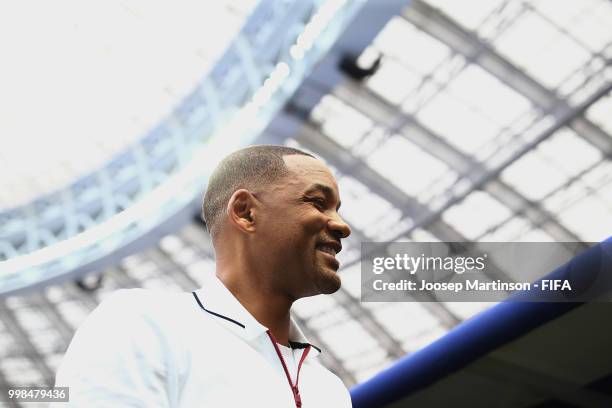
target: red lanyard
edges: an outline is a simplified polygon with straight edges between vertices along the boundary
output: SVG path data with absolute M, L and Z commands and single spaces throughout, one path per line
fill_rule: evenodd
M 280 360 L 288 381 L 293 393 L 294 398 L 295 402 L 297 408 L 301 408 L 302 404 L 298 386 L 299 377 L 300 371 L 302 364 L 309 352 L 311 347 L 310 345 L 307 346 L 302 354 L 298 365 L 295 384 L 292 383 L 291 377 L 284 359 L 275 339 L 270 330 L 267 330 L 267 334 L 268 334 L 271 340 L 277 354 Z

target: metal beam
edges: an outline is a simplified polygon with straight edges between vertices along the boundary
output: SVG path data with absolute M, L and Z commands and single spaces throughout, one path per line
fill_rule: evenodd
M 70 296 L 70 300 L 78 304 L 86 310 L 90 313 L 98 306 L 100 300 L 96 291 L 92 292 L 85 292 L 76 287 L 76 285 L 70 284 L 66 284 L 61 288 L 66 292 L 66 296 Z
M 9 389 L 13 387 L 16 384 L 10 384 L 7 379 L 2 367 L 0 367 L 0 391 L 4 397 L 7 395 Z M 19 408 L 22 406 L 13 399 L 8 399 L 7 406 L 13 408 Z M 0 335 L 7 335 L 3 331 L 0 326 Z M 5 356 L 0 356 L 1 358 Z
M 215 256 L 212 240 L 206 229 L 204 224 L 198 221 L 198 222 L 189 224 L 176 234 L 184 241 L 192 244 L 192 246 L 199 254 L 203 258 L 214 260 Z
M 450 145 L 447 141 L 423 125 L 414 117 L 402 111 L 365 87 L 360 87 L 352 82 L 346 82 L 334 90 L 334 95 L 350 106 L 382 125 L 386 126 L 403 137 L 415 144 L 455 170 L 463 177 L 473 180 L 480 174 L 486 173 L 488 169 L 484 165 Z M 493 179 L 482 187 L 489 194 L 508 207 L 515 213 L 524 214 L 534 225 L 538 225 L 556 240 L 560 242 L 579 242 L 580 238 L 562 225 L 558 223 L 552 215 L 536 202 L 530 201 L 515 190 L 499 179 Z
M 561 128 L 566 126 L 584 113 L 594 103 L 612 91 L 612 83 L 594 92 L 587 100 L 575 107 L 561 107 L 556 114 L 559 120 L 536 137 L 521 147 L 509 157 L 490 169 L 485 174 L 474 174 L 471 187 L 465 188 L 450 188 L 449 197 L 446 202 L 435 209 L 428 212 L 421 212 L 421 218 L 416 219 L 412 225 L 399 232 L 392 240 L 411 233 L 419 228 L 426 228 L 433 232 L 432 226 L 440 226 L 441 216 L 447 209 L 460 202 L 475 190 L 482 189 L 486 184 L 499 177 L 500 173 L 521 157 L 551 136 Z M 323 143 L 330 144 L 330 139 L 317 137 L 317 131 L 311 129 L 312 133 L 308 140 L 318 145 L 312 151 L 326 152 L 319 144 Z M 346 167 L 354 174 L 358 174 L 357 178 L 361 177 L 361 171 L 370 176 L 375 173 L 371 168 L 364 169 L 360 166 L 352 168 Z M 347 152 L 340 150 L 336 158 L 337 160 L 350 162 L 355 159 Z M 360 261 L 358 259 L 345 263 L 344 267 L 350 266 Z M 375 180 L 369 179 L 368 185 Z M 375 184 L 370 184 L 378 188 Z M 364 163 L 363 167 L 367 167 Z
M 501 81 L 525 97 L 542 110 L 557 112 L 557 117 L 563 111 L 571 108 L 568 103 L 499 54 L 488 44 L 484 42 L 475 34 L 466 30 L 453 20 L 435 8 L 420 0 L 413 0 L 410 7 L 405 9 L 402 15 L 408 21 L 421 30 L 444 43 L 467 59 L 473 61 Z M 585 117 L 575 119 L 569 126 L 591 144 L 599 149 L 605 157 L 612 157 L 612 137 Z
M 169 276 L 185 291 L 192 291 L 196 290 L 201 286 L 200 283 L 195 280 L 185 271 L 184 266 L 173 260 L 167 252 L 161 248 L 157 247 L 147 251 L 145 255 L 157 265 L 161 274 Z
M 48 319 L 52 326 L 58 333 L 62 341 L 62 349 L 58 352 L 63 352 L 70 342 L 74 333 L 73 327 L 65 320 L 64 316 L 60 313 L 55 304 L 48 299 L 45 293 L 41 292 L 28 298 L 32 305 L 35 305 L 39 313 L 43 314 Z
M 54 382 L 55 374 L 52 369 L 48 366 L 44 355 L 38 351 L 38 350 L 31 341 L 29 333 L 20 323 L 15 315 L 13 310 L 7 306 L 5 301 L 0 298 L 0 320 L 16 341 L 20 345 L 27 356 L 43 378 L 44 384 L 39 385 L 52 386 Z
M 563 183 L 542 197 L 541 201 L 544 201 L 555 195 L 555 194 L 568 188 L 573 184 L 584 177 L 588 173 L 604 163 L 605 158 L 590 165 L 576 174 L 570 177 Z M 495 226 L 484 231 L 481 236 L 485 235 L 497 228 L 509 222 L 514 218 L 514 214 L 512 214 Z M 580 247 L 585 249 L 588 248 L 587 244 L 578 239 L 577 241 L 565 241 L 569 244 L 568 249 L 578 243 Z M 539 224 L 534 222 L 534 226 L 540 227 L 548 222 L 550 219 L 542 218 Z M 551 212 L 546 212 L 550 218 L 551 221 L 558 223 Z
M 130 275 L 125 267 L 121 266 L 117 266 L 111 268 L 107 271 L 120 286 L 122 288 L 142 288 L 142 282 L 135 278 Z
M 399 236 L 409 233 L 418 228 L 424 228 L 438 221 L 444 211 L 461 201 L 475 190 L 482 189 L 485 185 L 500 176 L 499 174 L 517 160 L 533 149 L 538 145 L 549 138 L 560 129 L 570 123 L 585 112 L 594 103 L 612 91 L 612 83 L 598 90 L 585 101 L 576 107 L 570 108 L 563 107 L 558 114 L 559 120 L 535 138 L 521 147 L 509 157 L 491 169 L 486 173 L 475 177 L 471 187 L 456 191 L 451 191 L 451 195 L 447 202 L 403 232 Z
M 8 390 L 15 387 L 13 386 L 16 384 L 9 384 L 2 370 L 0 368 L 0 392 L 4 396 L 8 395 Z M 19 408 L 23 406 L 16 401 L 17 400 L 11 399 L 7 399 L 5 403 L 7 404 L 6 407 L 15 408 Z

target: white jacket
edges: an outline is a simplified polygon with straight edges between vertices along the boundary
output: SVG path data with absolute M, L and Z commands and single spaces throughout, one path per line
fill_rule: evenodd
M 198 407 L 207 408 L 256 407 L 291 408 L 296 406 L 293 394 L 278 357 L 264 326 L 257 322 L 215 276 L 207 277 L 203 288 L 193 293 L 168 293 L 137 289 L 119 290 L 99 305 L 77 331 L 65 355 L 56 377 L 56 386 L 69 386 L 70 402 L 64 406 L 89 408 L 102 407 L 185 408 Z M 298 385 L 303 408 L 347 408 L 352 406 L 348 390 L 338 378 L 319 363 L 317 357 L 319 350 L 312 346 L 301 368 Z M 292 319 L 289 336 L 298 358 L 302 350 L 309 343 Z

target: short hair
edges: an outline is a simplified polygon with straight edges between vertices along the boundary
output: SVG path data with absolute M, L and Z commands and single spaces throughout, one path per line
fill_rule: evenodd
M 213 172 L 209 180 L 203 203 L 202 210 L 207 229 L 213 238 L 217 235 L 222 217 L 230 198 L 235 191 L 242 188 L 252 190 L 262 185 L 271 183 L 289 174 L 289 171 L 283 159 L 286 155 L 302 155 L 315 158 L 313 155 L 291 147 L 271 145 L 257 145 L 244 148 L 232 153 L 223 159 Z

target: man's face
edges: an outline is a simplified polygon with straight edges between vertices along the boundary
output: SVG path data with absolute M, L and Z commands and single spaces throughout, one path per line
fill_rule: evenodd
M 266 246 L 261 249 L 262 255 L 267 256 L 272 270 L 283 271 L 276 282 L 294 298 L 335 292 L 340 288 L 341 282 L 337 272 L 339 265 L 335 254 L 341 250 L 341 239 L 350 235 L 350 227 L 338 216 L 340 201 L 337 183 L 330 170 L 317 159 L 301 155 L 283 156 L 290 175 L 272 186 L 261 198 L 262 204 L 262 221 L 258 228 L 258 239 L 260 244 Z

